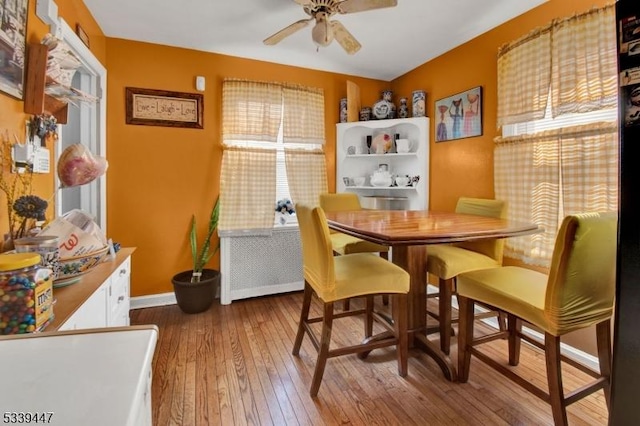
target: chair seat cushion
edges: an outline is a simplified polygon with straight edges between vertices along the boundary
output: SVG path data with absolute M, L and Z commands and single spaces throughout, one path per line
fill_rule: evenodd
M 545 317 L 545 297 L 548 276 L 539 272 L 524 268 L 512 266 L 505 266 L 496 268 L 479 270 L 460 274 L 457 278 L 457 292 L 459 296 L 463 296 L 484 303 L 513 314 L 532 324 L 537 326 L 543 330 L 554 334 L 550 328 Z
M 380 252 L 384 252 L 388 251 L 388 247 L 363 240 L 359 238 L 338 232 L 330 235 L 333 250 L 342 255 L 346 254 L 359 253 Z
M 324 292 L 323 301 L 328 302 L 371 294 L 389 293 L 404 294 L 408 293 L 410 282 L 409 274 L 405 270 L 382 258 L 372 253 L 359 253 L 334 257 L 335 277 L 335 289 L 330 292 Z
M 442 279 L 450 279 L 462 273 L 480 269 L 493 268 L 501 266 L 497 261 L 486 255 L 462 248 L 450 245 L 430 245 L 427 251 L 427 271 L 437 276 Z

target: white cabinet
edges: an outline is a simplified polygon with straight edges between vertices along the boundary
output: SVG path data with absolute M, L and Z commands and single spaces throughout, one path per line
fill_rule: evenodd
M 107 262 L 99 266 L 93 271 L 84 276 L 81 281 L 66 288 L 60 289 L 62 291 L 69 291 L 80 290 L 80 287 L 71 288 L 75 286 L 93 285 L 97 288 L 91 293 L 84 300 L 59 327 L 58 331 L 94 328 L 129 326 L 130 292 L 131 259 L 130 254 L 120 255 L 117 261 Z M 69 309 L 69 306 L 62 306 L 57 303 L 64 304 L 66 293 L 62 292 L 54 308 L 54 315 L 57 315 L 58 308 Z M 70 296 L 69 300 L 77 300 L 77 297 Z M 54 299 L 56 296 L 56 289 L 54 289 Z M 103 268 L 99 272 L 98 268 Z
M 355 192 L 360 196 L 363 206 L 368 206 L 367 197 L 406 197 L 409 210 L 428 210 L 429 190 L 429 120 L 426 116 L 414 118 L 364 121 L 337 124 L 336 169 L 336 184 L 337 192 Z M 412 186 L 400 186 L 376 187 L 371 185 L 371 176 L 382 164 L 387 165 L 389 172 L 394 176 L 400 175 L 419 176 L 419 180 Z M 370 154 L 366 138 L 370 136 L 374 146 L 381 136 L 387 135 L 393 140 L 396 135 L 409 141 L 409 152 L 397 152 L 395 143 L 391 143 L 390 151 L 384 153 L 375 153 L 375 146 Z M 355 186 L 354 178 L 364 177 L 364 184 Z
M 130 287 L 131 259 L 127 258 L 117 269 L 111 276 L 107 293 L 107 326 L 128 326 L 130 323 L 129 319 L 130 299 L 129 291 Z
M 107 327 L 106 291 L 106 287 L 102 286 L 76 310 L 76 311 L 59 329 L 60 331 L 93 328 Z

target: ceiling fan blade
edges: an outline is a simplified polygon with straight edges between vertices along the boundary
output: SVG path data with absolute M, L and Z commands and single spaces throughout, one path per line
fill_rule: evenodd
M 339 13 L 343 14 L 352 13 L 370 10 L 397 6 L 397 0 L 345 0 L 341 2 L 337 6 Z
M 313 2 L 310 0 L 293 0 L 298 4 L 304 6 L 311 4 Z
M 334 20 L 330 22 L 334 37 L 347 53 L 351 55 L 355 54 L 361 47 L 361 45 L 355 38 L 340 22 Z
M 266 45 L 274 45 L 278 43 L 288 36 L 307 26 L 313 18 L 308 19 L 300 20 L 286 27 L 267 38 L 262 42 Z

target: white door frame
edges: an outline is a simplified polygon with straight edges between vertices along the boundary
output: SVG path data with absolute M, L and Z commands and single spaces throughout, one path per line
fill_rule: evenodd
M 59 17 L 58 37 L 62 39 L 77 56 L 81 62 L 83 71 L 86 75 L 82 84 L 95 89 L 94 95 L 98 97 L 96 105 L 83 109 L 81 116 L 81 134 L 88 139 L 81 142 L 95 154 L 106 158 L 106 97 L 107 71 L 90 50 L 79 38 L 74 31 L 63 19 Z M 94 212 L 99 226 L 106 236 L 107 232 L 106 185 L 106 176 L 103 176 L 92 183 L 80 187 L 81 193 L 81 208 L 88 212 Z M 54 150 L 54 159 L 59 158 L 62 150 L 61 139 L 65 136 L 62 134 L 56 143 Z M 63 215 L 62 202 L 56 202 L 56 216 Z M 56 189 L 57 201 L 64 197 L 63 193 L 64 189 Z M 60 188 L 60 182 L 56 173 L 55 178 L 55 188 Z

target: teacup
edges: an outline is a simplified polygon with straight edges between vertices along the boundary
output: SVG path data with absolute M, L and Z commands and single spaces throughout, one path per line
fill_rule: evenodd
M 355 186 L 363 186 L 366 180 L 366 178 L 362 176 L 358 176 L 353 178 L 353 182 Z
M 410 180 L 408 176 L 397 176 L 395 179 L 395 181 L 396 185 L 400 187 L 407 186 L 409 185 Z

